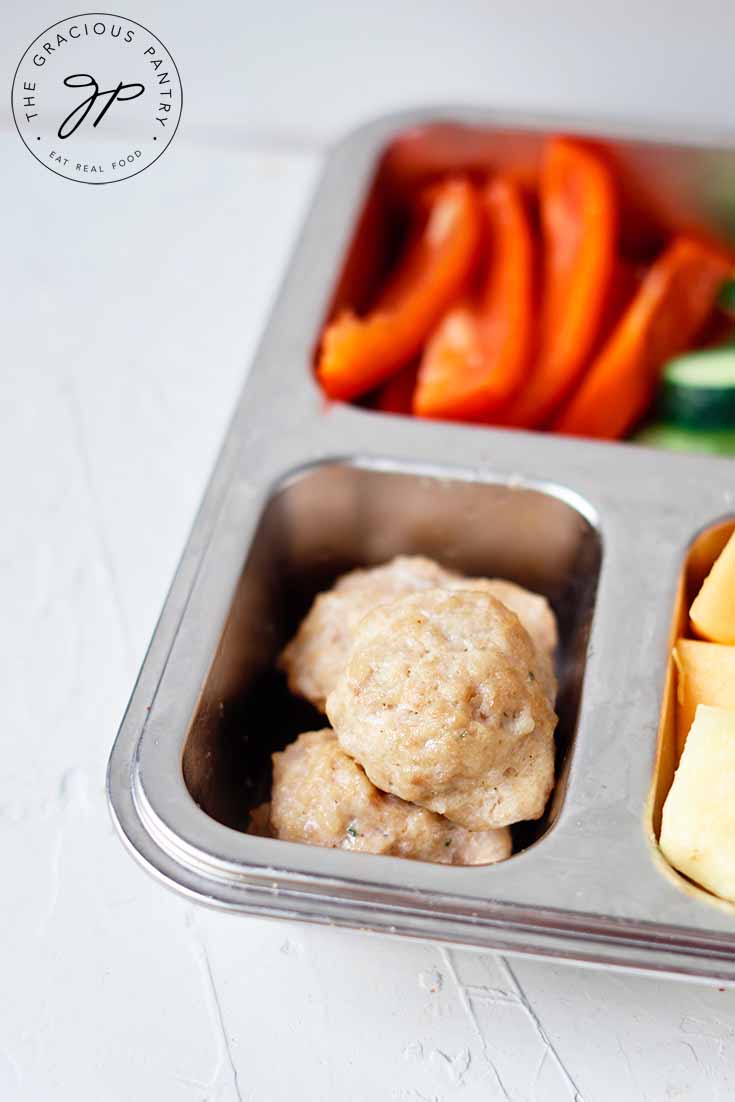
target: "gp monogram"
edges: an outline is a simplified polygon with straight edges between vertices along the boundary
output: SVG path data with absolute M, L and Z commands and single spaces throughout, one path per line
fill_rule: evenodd
M 128 18 L 100 13 L 89 13 L 64 19 L 41 33 L 24 52 L 13 79 L 12 106 L 16 127 L 26 147 L 40 163 L 62 177 L 88 184 L 112 183 L 138 174 L 159 158 L 175 136 L 182 110 L 182 89 L 179 73 L 169 51 L 152 32 Z

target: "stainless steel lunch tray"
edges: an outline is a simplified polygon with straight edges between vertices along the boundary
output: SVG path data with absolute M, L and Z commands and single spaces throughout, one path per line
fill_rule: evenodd
M 534 166 L 544 132 L 589 132 L 568 120 L 520 118 L 463 110 L 393 116 L 360 129 L 333 150 L 174 580 L 110 758 L 107 788 L 116 824 L 133 853 L 164 882 L 205 903 L 249 913 L 377 930 L 486 948 L 726 981 L 735 981 L 735 909 L 695 889 L 665 865 L 656 847 L 652 786 L 677 598 L 688 546 L 699 531 L 735 512 L 735 470 L 730 461 L 487 428 L 425 422 L 324 401 L 312 376 L 313 351 L 324 319 L 337 300 L 364 295 L 380 264 L 382 218 L 406 181 L 443 167 Z M 449 867 L 287 843 L 244 833 L 247 807 L 263 797 L 269 752 L 319 720 L 289 699 L 270 670 L 274 656 L 314 594 L 350 565 L 383 561 L 398 552 L 423 552 L 470 573 L 508 576 L 547 593 L 559 612 L 562 631 L 559 778 L 548 814 L 539 825 L 518 830 L 514 857 L 496 867 Z M 650 225 L 686 222 L 734 238 L 729 196 L 735 195 L 735 142 L 702 138 L 696 144 L 617 127 L 595 128 L 615 157 L 626 203 Z

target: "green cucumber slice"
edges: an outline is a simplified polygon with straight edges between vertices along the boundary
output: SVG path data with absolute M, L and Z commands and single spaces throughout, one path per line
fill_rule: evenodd
M 662 422 L 694 429 L 735 429 L 735 346 L 728 345 L 720 347 L 693 352 L 672 359 L 665 367 L 655 409 L 657 418 Z
M 727 279 L 719 291 L 717 302 L 719 309 L 728 314 L 735 314 L 735 279 Z
M 632 438 L 630 442 L 677 452 L 697 453 L 724 456 L 735 456 L 735 430 L 696 431 L 665 423 L 654 423 L 640 430 Z

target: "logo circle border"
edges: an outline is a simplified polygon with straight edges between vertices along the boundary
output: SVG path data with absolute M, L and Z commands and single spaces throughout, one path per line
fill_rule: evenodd
M 91 186 L 103 186 L 131 179 L 145 171 L 158 161 L 171 144 L 178 130 L 183 112 L 183 86 L 178 68 L 172 54 L 162 40 L 142 24 L 123 15 L 118 15 L 108 12 L 83 12 L 57 21 L 43 30 L 31 41 L 22 54 L 15 71 L 11 85 L 11 111 L 16 129 L 23 145 L 37 162 L 58 178 L 66 180 L 71 183 L 79 183 Z M 14 95 L 18 73 L 28 53 L 38 39 L 60 25 L 74 19 L 83 19 L 97 14 L 106 18 L 123 20 L 143 30 L 162 46 L 170 58 L 178 80 L 181 100 L 181 105 L 176 125 L 168 142 L 155 157 L 144 166 L 128 176 L 104 180 L 92 180 L 76 179 L 58 172 L 38 156 L 26 142 L 21 131 L 15 114 Z

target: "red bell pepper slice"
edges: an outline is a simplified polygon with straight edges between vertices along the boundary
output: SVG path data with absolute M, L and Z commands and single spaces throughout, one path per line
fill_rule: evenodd
M 684 235 L 676 237 L 649 269 L 636 295 L 585 376 L 578 390 L 553 426 L 556 432 L 582 436 L 612 439 L 622 437 L 642 417 L 653 400 L 662 368 L 671 357 L 685 350 L 702 330 L 712 311 L 724 279 L 733 272 L 733 258 L 720 248 Z
M 532 228 L 520 189 L 510 178 L 500 176 L 487 185 L 481 196 L 487 264 L 479 294 L 450 309 L 429 341 L 421 363 L 413 404 L 414 412 L 423 417 L 481 421 L 503 407 L 521 386 L 529 369 L 534 327 L 534 245 Z
M 359 317 L 351 310 L 344 311 L 326 327 L 318 359 L 317 376 L 326 394 L 332 399 L 349 400 L 364 394 L 381 384 L 418 355 L 427 337 L 447 308 L 463 291 L 477 257 L 481 224 L 479 202 L 475 188 L 464 178 L 450 178 L 425 190 L 420 198 L 418 223 L 397 268 L 367 316 Z
M 550 139 L 545 151 L 540 183 L 540 203 L 544 245 L 544 282 L 538 357 L 527 383 L 499 420 L 501 424 L 533 429 L 544 425 L 576 385 L 593 353 L 606 313 L 616 265 L 618 219 L 617 200 L 612 173 L 602 158 L 582 143 L 563 138 Z

